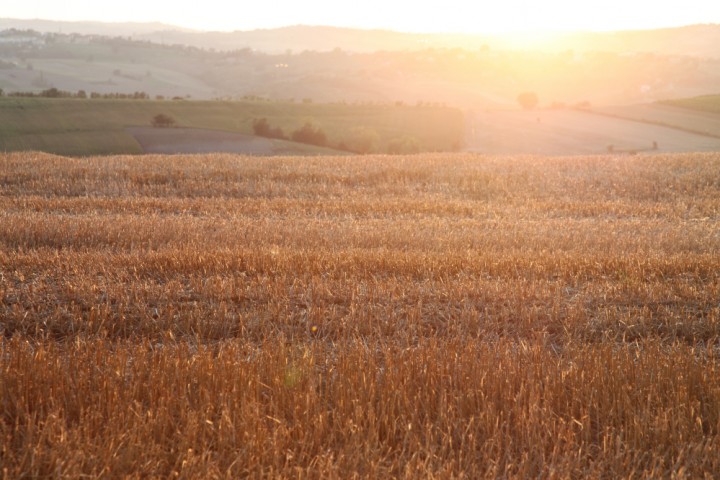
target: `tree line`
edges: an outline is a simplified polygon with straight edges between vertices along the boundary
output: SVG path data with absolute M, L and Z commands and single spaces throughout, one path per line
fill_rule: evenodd
M 266 118 L 261 118 L 253 120 L 253 130 L 255 135 L 270 138 L 296 141 L 294 142 L 309 144 L 319 146 L 328 146 L 327 136 L 324 131 L 319 127 L 314 125 L 310 122 L 306 122 L 303 126 L 295 130 L 288 136 L 281 127 L 274 127 L 270 125 Z
M 138 91 L 130 93 L 114 92 L 107 93 L 91 92 L 89 93 L 82 89 L 75 92 L 67 91 L 52 87 L 39 92 L 27 91 L 15 91 L 6 93 L 0 88 L 0 96 L 17 97 L 44 98 L 74 98 L 85 99 L 89 98 L 94 99 L 117 99 L 140 100 L 148 100 L 151 98 L 149 94 L 143 91 Z M 156 95 L 155 100 L 164 100 L 166 97 L 162 95 Z M 186 97 L 174 96 L 171 100 L 182 100 Z
M 337 142 L 330 142 L 327 135 L 322 128 L 309 121 L 299 128 L 287 135 L 281 127 L 271 125 L 266 118 L 258 118 L 253 121 L 253 130 L 255 135 L 267 138 L 286 140 L 291 140 L 295 142 L 330 148 L 360 154 L 374 153 L 379 151 L 380 136 L 375 129 L 363 126 L 351 128 L 342 140 Z M 386 153 L 395 154 L 405 154 L 420 153 L 420 144 L 416 138 L 408 135 L 388 141 Z

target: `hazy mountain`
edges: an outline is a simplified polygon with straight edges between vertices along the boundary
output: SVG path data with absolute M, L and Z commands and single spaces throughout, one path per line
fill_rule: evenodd
M 191 30 L 158 22 L 123 22 L 115 23 L 88 21 L 78 21 L 74 22 L 37 19 L 18 19 L 0 18 L 0 30 L 10 29 L 27 30 L 34 30 L 40 32 L 68 34 L 73 33 L 88 35 L 123 36 L 139 36 L 161 31 L 170 30 L 177 32 L 190 32 Z
M 189 45 L 220 50 L 231 50 L 245 48 L 250 48 L 270 53 L 283 53 L 289 50 L 295 52 L 308 51 L 331 51 L 337 49 L 358 52 L 365 52 L 407 50 L 415 50 L 431 47 L 458 47 L 476 49 L 489 42 L 491 37 L 463 35 L 405 33 L 386 30 L 368 30 L 321 26 L 310 26 L 298 25 L 273 29 L 264 29 L 248 31 L 222 32 L 187 32 L 177 31 L 153 32 L 140 36 L 144 39 L 164 43 Z
M 271 53 L 281 53 L 289 49 L 295 52 L 307 50 L 316 51 L 330 51 L 336 49 L 359 52 L 414 50 L 425 48 L 460 48 L 471 50 L 482 48 L 524 50 L 559 51 L 570 50 L 579 51 L 597 51 L 617 53 L 637 52 L 708 57 L 720 57 L 720 25 L 711 24 L 666 29 L 610 32 L 579 32 L 537 36 L 534 41 L 531 37 L 517 37 L 510 35 L 418 34 L 379 30 L 366 30 L 320 26 L 295 26 L 264 30 L 224 32 L 170 31 L 146 33 L 138 37 L 161 43 L 181 44 L 223 50 L 250 48 Z
M 666 29 L 589 33 L 576 33 L 561 35 L 549 42 L 550 48 L 571 48 L 577 51 L 600 51 L 620 53 L 631 52 L 657 53 L 667 55 L 683 55 L 701 57 L 720 57 L 720 25 L 714 24 L 705 24 Z
M 164 44 L 177 44 L 217 50 L 232 50 L 249 48 L 270 53 L 301 52 L 306 50 L 323 52 L 338 49 L 354 52 L 417 50 L 428 48 L 461 48 L 469 50 L 488 48 L 495 50 L 511 49 L 518 50 L 567 51 L 584 52 L 591 51 L 621 53 L 637 52 L 704 57 L 720 57 L 720 25 L 710 24 L 652 30 L 565 33 L 532 37 L 517 37 L 510 35 L 424 34 L 398 32 L 385 30 L 368 30 L 322 26 L 291 26 L 283 28 L 228 32 L 212 32 L 193 30 L 160 23 L 60 22 L 62 21 L 0 19 L 0 30 L 10 28 L 37 30 L 41 32 L 90 34 L 112 36 L 129 36 L 135 39 Z

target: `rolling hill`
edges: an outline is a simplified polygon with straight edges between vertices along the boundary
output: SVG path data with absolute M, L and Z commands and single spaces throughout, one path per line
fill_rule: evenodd
M 113 36 L 119 26 L 109 27 L 107 36 L 5 29 L 0 32 L 0 88 L 6 92 L 42 90 L 53 87 L 64 90 L 106 93 L 143 91 L 152 96 L 237 99 L 249 96 L 276 99 L 311 99 L 317 102 L 445 103 L 452 106 L 478 108 L 507 108 L 516 106 L 516 96 L 525 89 L 537 92 L 542 104 L 589 102 L 594 105 L 631 104 L 714 93 L 720 83 L 720 61 L 717 52 L 719 26 L 700 26 L 649 32 L 621 32 L 613 34 L 572 35 L 535 45 L 515 46 L 506 38 L 430 35 L 303 26 L 245 32 L 199 32 L 162 29 L 162 25 L 133 25 L 121 27 L 142 30 L 137 35 Z
M 72 33 L 108 36 L 119 36 L 165 44 L 176 44 L 216 50 L 231 50 L 248 48 L 269 53 L 284 53 L 289 49 L 295 51 L 330 51 L 337 49 L 358 52 L 417 50 L 427 48 L 459 48 L 473 50 L 488 46 L 494 49 L 516 49 L 555 52 L 571 49 L 580 52 L 602 51 L 616 53 L 639 52 L 652 52 L 656 54 L 720 58 L 717 46 L 720 42 L 720 24 L 707 24 L 663 29 L 602 32 L 563 32 L 540 35 L 529 41 L 506 34 L 471 34 L 411 33 L 386 30 L 371 30 L 323 26 L 297 25 L 278 28 L 225 32 L 200 31 L 162 23 L 141 23 L 67 22 L 36 19 L 32 20 L 0 18 L 0 30 L 12 28 L 33 30 L 49 33 Z
M 57 154 L 80 155 L 153 152 L 174 153 L 181 151 L 221 151 L 272 154 L 329 153 L 328 149 L 279 140 L 261 139 L 251 145 L 254 119 L 266 118 L 271 126 L 282 128 L 287 135 L 309 122 L 327 133 L 327 147 L 352 147 L 353 143 L 367 137 L 370 152 L 387 152 L 392 143 L 411 141 L 418 151 L 449 151 L 459 149 L 463 143 L 464 123 L 463 113 L 456 109 L 441 107 L 362 106 L 276 102 L 183 101 L 0 97 L 0 151 L 40 150 Z M 154 116 L 161 113 L 172 117 L 180 128 L 192 129 L 193 142 L 175 137 L 174 141 L 184 140 L 187 146 L 184 150 L 155 149 L 173 135 L 162 129 L 148 129 Z M 264 146 L 257 152 L 259 141 Z

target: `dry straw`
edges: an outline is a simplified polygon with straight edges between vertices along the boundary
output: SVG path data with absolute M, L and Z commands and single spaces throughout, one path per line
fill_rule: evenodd
M 256 158 L 224 155 L 67 158 L 25 153 L 0 155 L 0 467 L 3 477 L 179 477 L 183 478 L 486 477 L 645 477 L 710 478 L 720 470 L 720 376 L 718 370 L 720 305 L 720 154 L 553 158 L 523 157 L 493 158 L 463 154 L 345 158 Z

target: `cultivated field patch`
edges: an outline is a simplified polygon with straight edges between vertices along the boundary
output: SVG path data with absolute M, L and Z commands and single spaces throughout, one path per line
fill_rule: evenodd
M 592 111 L 661 126 L 666 126 L 690 133 L 700 134 L 711 137 L 720 138 L 720 111 L 716 111 L 687 108 L 682 107 L 682 102 L 669 102 L 598 108 Z
M 476 112 L 469 117 L 468 150 L 489 154 L 499 154 L 506 155 L 540 153 L 546 155 L 594 155 L 607 153 L 611 150 L 617 153 L 648 152 L 695 152 L 720 150 L 720 130 L 716 130 L 720 124 L 718 115 L 687 111 L 665 107 L 668 111 L 661 111 L 659 107 L 631 106 L 614 108 L 608 107 L 592 111 L 570 110 L 503 111 Z

